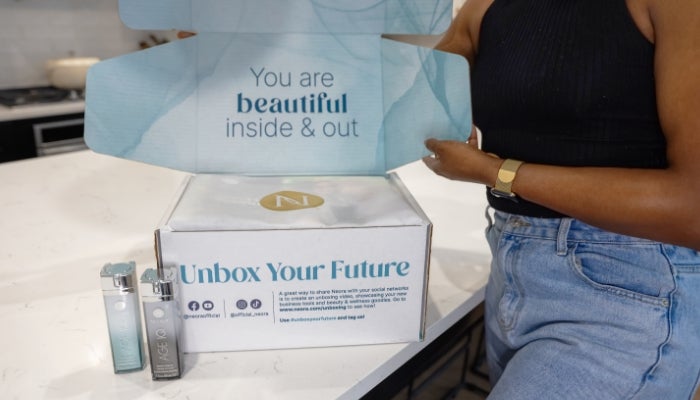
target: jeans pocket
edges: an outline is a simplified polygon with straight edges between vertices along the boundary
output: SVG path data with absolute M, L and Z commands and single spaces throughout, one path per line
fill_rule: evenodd
M 669 296 L 676 286 L 672 267 L 658 244 L 578 243 L 571 253 L 570 264 L 578 276 L 591 287 L 619 296 L 665 307 L 669 305 Z

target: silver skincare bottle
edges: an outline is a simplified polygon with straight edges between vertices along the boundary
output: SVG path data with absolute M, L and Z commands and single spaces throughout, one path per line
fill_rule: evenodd
M 135 262 L 104 265 L 100 273 L 111 347 L 114 371 L 116 374 L 142 370 L 145 365 L 145 356 L 143 346 L 143 340 L 137 280 Z
M 141 277 L 144 315 L 152 375 L 152 380 L 164 380 L 181 378 L 183 370 L 182 354 L 180 347 L 180 319 L 177 302 L 175 298 L 173 281 L 164 278 L 162 260 L 160 256 L 160 241 L 159 232 L 155 232 L 156 248 L 157 270 L 147 269 Z
M 173 293 L 173 285 L 172 281 L 160 279 L 154 269 L 147 269 L 141 277 L 143 292 L 143 306 L 152 377 L 153 380 L 164 380 L 181 378 L 182 373 L 182 363 L 179 339 L 179 315 Z

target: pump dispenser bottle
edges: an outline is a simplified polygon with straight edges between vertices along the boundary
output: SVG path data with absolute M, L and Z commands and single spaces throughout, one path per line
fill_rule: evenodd
M 172 280 L 165 279 L 164 269 L 160 255 L 160 234 L 156 230 L 155 237 L 156 248 L 157 270 L 147 269 L 143 274 L 141 278 L 143 297 L 143 305 L 152 376 L 153 380 L 164 380 L 181 378 L 182 373 L 182 357 L 180 347 L 180 318 L 174 292 L 174 284 Z
M 143 342 L 135 263 L 130 261 L 129 263 L 104 264 L 100 274 L 112 353 L 113 364 L 115 373 L 124 373 L 144 369 L 145 359 L 143 349 Z

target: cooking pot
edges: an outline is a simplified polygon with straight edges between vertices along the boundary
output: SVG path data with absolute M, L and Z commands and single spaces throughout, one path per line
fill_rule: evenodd
M 100 61 L 100 59 L 95 57 L 71 57 L 67 58 L 52 59 L 46 62 L 46 69 L 50 84 L 55 87 L 63 89 L 80 90 L 85 88 L 87 72 L 90 66 Z

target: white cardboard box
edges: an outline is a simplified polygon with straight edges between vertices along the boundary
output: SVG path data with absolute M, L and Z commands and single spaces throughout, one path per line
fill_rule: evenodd
M 423 338 L 431 229 L 432 225 L 395 174 L 386 176 L 282 177 L 251 177 L 200 174 L 190 177 L 160 230 L 161 252 L 166 270 L 179 281 L 179 297 L 183 319 L 183 348 L 185 352 L 201 352 L 348 345 L 417 341 Z

